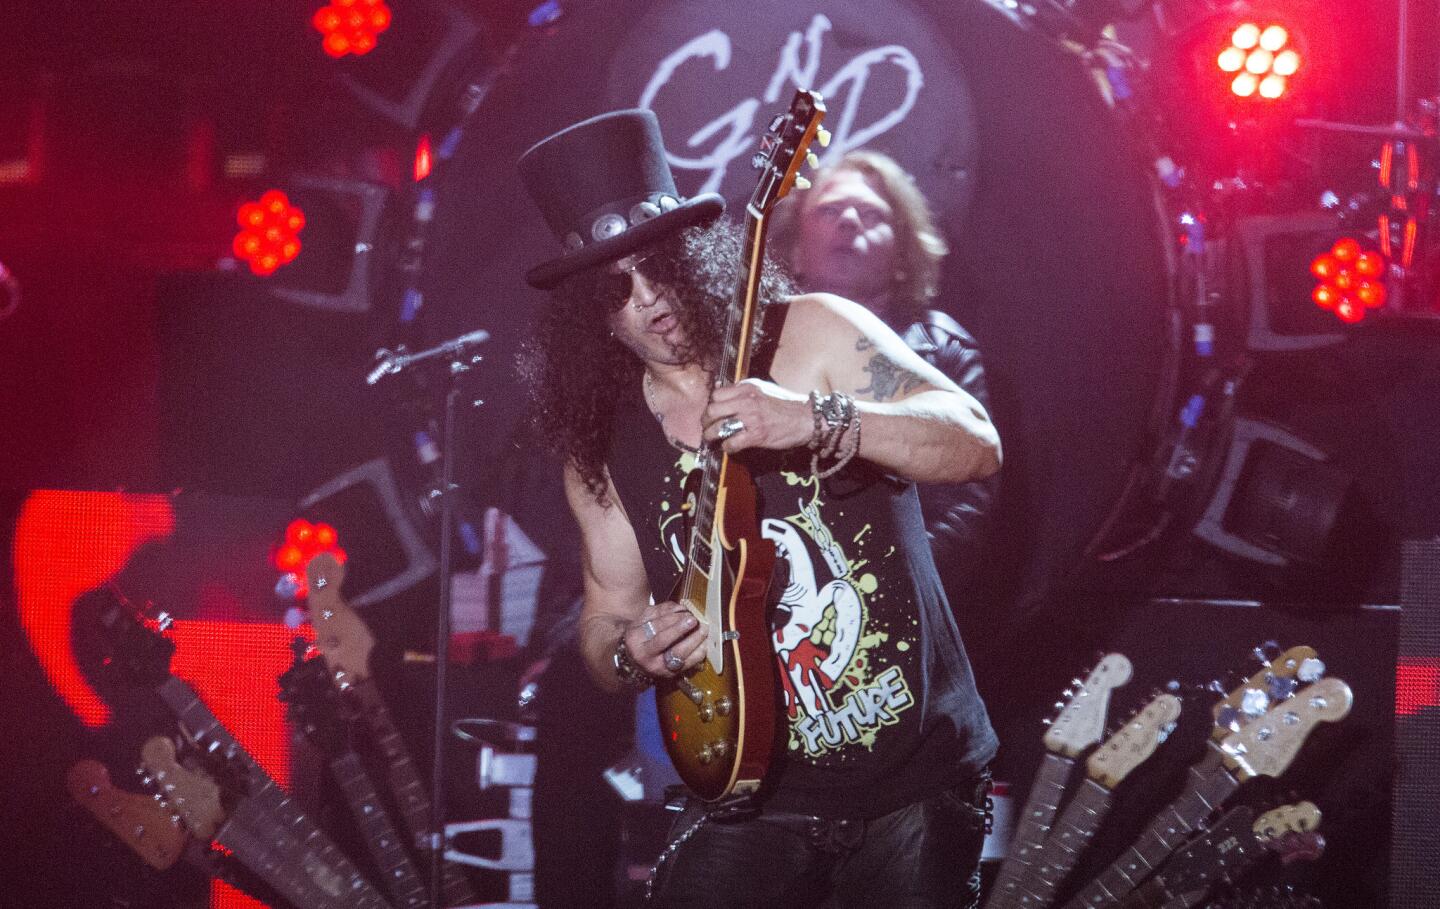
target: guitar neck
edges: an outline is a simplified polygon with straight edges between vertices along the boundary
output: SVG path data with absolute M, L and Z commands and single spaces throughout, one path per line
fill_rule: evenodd
M 1251 828 L 1255 813 L 1247 807 L 1241 806 L 1233 809 L 1209 831 L 1184 849 L 1154 877 L 1165 897 L 1157 906 L 1191 907 L 1199 904 L 1214 885 L 1223 882 L 1232 882 L 1267 854 L 1269 850 Z
M 1238 788 L 1240 782 L 1221 764 L 1221 753 L 1213 743 L 1208 745 L 1205 758 L 1189 769 L 1186 788 L 1178 798 L 1158 814 L 1147 829 L 1132 846 L 1067 904 L 1066 909 L 1106 906 L 1116 903 L 1153 872 L 1201 823 L 1212 811 Z
M 1075 763 L 1074 759 L 1047 751 L 1030 790 L 1011 843 L 1011 848 L 1001 867 L 985 909 L 1014 909 L 1019 906 L 1021 880 L 1027 869 L 1038 860 Z
M 269 813 L 252 797 L 239 799 L 226 822 L 216 831 L 215 842 L 231 852 L 238 861 L 253 872 L 280 895 L 298 907 L 321 909 L 344 909 L 350 903 L 350 895 L 339 876 L 318 867 L 319 859 L 275 823 Z
M 405 909 L 424 909 L 430 905 L 426 884 L 411 860 L 409 854 L 382 805 L 374 785 L 360 757 L 352 751 L 347 751 L 330 760 L 330 768 L 333 776 L 339 786 L 364 837 L 368 848 L 396 905 Z
M 315 873 L 328 868 L 344 880 L 352 909 L 385 909 L 387 902 L 299 805 L 285 793 L 219 721 L 191 687 L 181 679 L 171 676 L 157 688 L 161 697 L 202 747 L 217 752 L 243 769 L 249 797 L 257 807 L 270 815 L 272 828 L 293 832 L 300 847 L 316 857 Z
M 1050 905 L 1056 893 L 1069 875 L 1110 810 L 1113 791 L 1087 778 L 1056 822 L 1039 855 L 1022 879 L 1019 905 L 1031 909 Z
M 721 359 L 716 372 L 717 384 L 733 384 L 749 377 L 754 344 L 762 318 L 759 302 L 760 281 L 763 273 L 764 246 L 767 229 L 767 219 L 752 209 L 747 212 L 743 262 L 734 300 L 729 310 Z M 716 443 L 704 441 L 699 451 L 699 464 L 702 474 L 694 508 L 687 566 L 707 566 L 711 564 L 714 512 L 717 493 L 723 482 L 729 458 Z
M 383 757 L 392 794 L 400 812 L 402 822 L 415 842 L 428 849 L 431 838 L 431 803 L 408 750 L 391 716 L 374 679 L 370 678 L 354 684 L 351 689 L 360 703 L 361 710 Z M 442 895 L 447 906 L 476 902 L 476 897 L 462 872 L 449 862 L 442 864 Z

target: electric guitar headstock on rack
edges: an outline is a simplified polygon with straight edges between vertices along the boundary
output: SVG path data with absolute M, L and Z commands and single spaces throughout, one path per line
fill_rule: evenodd
M 161 800 L 149 795 L 122 790 L 113 785 L 107 768 L 97 760 L 86 759 L 73 764 L 66 776 L 66 787 L 73 800 L 92 814 L 97 820 L 148 864 L 161 871 L 173 866 L 181 856 L 186 842 L 185 832 L 176 816 Z
M 1182 706 L 1180 698 L 1170 693 L 1162 693 L 1155 697 L 1129 720 L 1086 760 L 1086 769 L 1089 777 L 1112 791 L 1137 767 L 1149 758 L 1173 731 L 1181 714 Z
M 1107 653 L 1083 680 L 1077 679 L 1073 681 L 1066 700 L 1058 704 L 1059 712 L 1041 739 L 1048 751 L 1073 758 L 1097 743 L 1104 737 L 1107 712 L 1112 691 L 1130 682 L 1133 672 L 1131 661 L 1122 653 Z

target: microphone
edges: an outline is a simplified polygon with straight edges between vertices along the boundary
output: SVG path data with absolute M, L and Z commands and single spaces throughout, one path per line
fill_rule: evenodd
M 402 346 L 393 352 L 383 347 L 375 353 L 377 364 L 366 377 L 367 384 L 373 385 L 386 376 L 397 374 L 421 362 L 437 358 L 458 357 L 490 338 L 490 332 L 483 330 L 477 330 L 413 354 L 408 352 Z

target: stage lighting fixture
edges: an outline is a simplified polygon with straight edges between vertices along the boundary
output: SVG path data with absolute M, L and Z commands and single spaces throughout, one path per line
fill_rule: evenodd
M 383 0 L 335 0 L 313 14 L 312 26 L 323 35 L 323 50 L 332 57 L 340 58 L 350 54 L 358 56 L 366 54 L 375 48 L 378 36 L 390 27 L 393 13 Z
M 1296 562 L 1315 564 L 1321 561 L 1353 477 L 1329 464 L 1327 454 L 1279 426 L 1260 420 L 1236 417 L 1217 488 L 1193 532 L 1196 536 L 1232 555 L 1273 567 L 1286 567 Z
M 239 209 L 236 220 L 241 229 L 232 242 L 233 250 L 238 257 L 246 262 L 253 274 L 269 277 L 278 268 L 293 261 L 301 250 L 300 233 L 306 224 L 303 210 L 292 205 L 290 200 L 282 191 L 273 189 L 264 193 L 259 200 L 242 204 Z
M 307 495 L 299 502 L 306 522 L 293 524 L 295 541 L 287 530 L 287 546 L 294 545 L 301 555 L 301 572 L 305 559 L 321 551 L 336 551 L 336 542 L 318 549 L 328 533 L 342 530 L 347 544 L 344 551 L 349 557 L 346 584 L 347 600 L 358 608 L 387 599 L 426 579 L 435 571 L 436 561 L 402 500 L 397 482 L 386 458 L 372 460 L 339 475 Z M 307 543 L 299 538 L 308 522 L 312 535 Z
M 355 97 L 372 110 L 408 130 L 416 129 L 441 82 L 458 67 L 463 66 L 467 54 L 475 54 L 474 46 L 480 30 L 473 18 L 460 6 L 447 0 L 417 0 L 405 7 L 401 18 L 372 51 L 361 56 L 350 55 L 339 61 L 341 82 Z
M 1312 292 L 1312 299 L 1320 308 L 1333 312 L 1342 322 L 1355 323 L 1364 319 L 1367 310 L 1382 307 L 1386 298 L 1386 289 L 1383 280 L 1385 261 L 1380 253 L 1364 249 L 1356 239 L 1347 237 L 1336 241 L 1332 247 L 1314 258 L 1309 271 L 1319 282 Z
M 1228 45 L 1223 47 L 1215 58 L 1215 64 L 1230 82 L 1230 91 L 1235 97 L 1245 99 L 1258 98 L 1269 101 L 1277 100 L 1287 92 L 1289 79 L 1300 70 L 1302 59 L 1300 53 L 1292 44 L 1292 35 L 1284 26 L 1274 23 L 1263 26 L 1253 21 L 1243 23 L 1229 32 Z
M 274 297 L 295 303 L 325 309 L 359 313 L 370 309 L 371 262 L 377 244 L 388 190 L 372 183 L 324 177 L 297 176 L 283 182 L 283 193 L 276 192 L 294 208 L 303 211 L 304 251 L 292 257 L 293 261 L 266 279 L 265 287 Z M 244 256 L 237 237 L 236 253 Z
M 1330 251 L 1341 230 L 1336 214 L 1321 212 L 1244 217 L 1236 221 L 1235 232 L 1243 260 L 1237 263 L 1237 279 L 1248 286 L 1249 322 L 1246 343 L 1250 350 L 1279 352 L 1307 350 L 1338 344 L 1348 336 L 1338 330 L 1331 312 L 1327 311 L 1326 302 L 1341 303 L 1344 289 L 1328 281 L 1329 290 L 1319 291 L 1313 280 L 1323 276 L 1312 269 L 1339 271 L 1339 260 L 1322 260 Z M 1345 280 L 1353 286 L 1355 273 Z

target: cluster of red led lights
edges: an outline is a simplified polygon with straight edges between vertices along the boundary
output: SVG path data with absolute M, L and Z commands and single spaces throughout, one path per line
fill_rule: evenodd
M 312 523 L 303 519 L 296 519 L 287 526 L 284 543 L 276 548 L 273 557 L 274 566 L 291 576 L 298 599 L 306 595 L 304 572 L 311 559 L 322 553 L 331 553 L 342 565 L 346 560 L 346 552 L 338 545 L 338 534 L 332 526 L 324 523 Z
M 1336 242 L 1330 250 L 1316 257 L 1311 264 L 1311 272 L 1320 282 L 1312 293 L 1312 299 L 1321 308 L 1333 311 L 1338 318 L 1347 323 L 1356 323 L 1364 318 L 1367 310 L 1382 307 L 1386 298 L 1386 290 L 1382 279 L 1385 271 L 1385 259 L 1380 253 L 1363 249 L 1359 242 L 1352 238 L 1345 238 Z
M 323 36 L 323 48 L 328 55 L 338 59 L 349 54 L 364 55 L 375 48 L 378 35 L 387 30 L 391 24 L 392 14 L 384 0 L 334 0 L 316 12 L 311 23 Z
M 286 194 L 278 190 L 269 190 L 258 201 L 242 204 L 237 215 L 237 221 L 241 229 L 232 243 L 235 254 L 245 261 L 255 275 L 268 276 L 281 266 L 289 263 L 297 256 L 301 248 L 299 234 L 305 224 L 304 212 L 292 205 Z
M 1288 86 L 1288 81 L 1301 67 L 1300 53 L 1293 47 L 1289 47 L 1291 35 L 1283 25 L 1273 24 L 1263 27 L 1256 23 L 1248 22 L 1237 27 L 1230 35 L 1230 44 L 1219 53 L 1215 63 L 1223 73 L 1234 74 L 1230 84 L 1230 91 L 1237 97 L 1276 100 L 1284 94 Z

